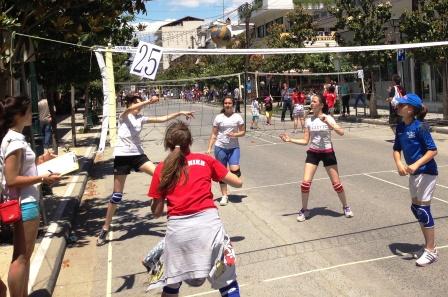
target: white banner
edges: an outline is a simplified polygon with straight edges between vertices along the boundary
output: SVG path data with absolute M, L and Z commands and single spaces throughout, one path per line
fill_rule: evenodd
M 156 76 L 162 54 L 162 48 L 152 44 L 146 42 L 140 41 L 135 55 L 133 61 L 130 71 L 130 73 L 136 75 L 154 80 Z
M 439 41 L 437 42 L 428 42 L 418 43 L 400 44 L 378 45 L 360 46 L 338 47 L 295 48 L 270 48 L 248 49 L 223 49 L 219 48 L 213 49 L 194 49 L 160 48 L 158 49 L 163 50 L 163 54 L 192 55 L 258 55 L 281 54 L 331 53 L 362 52 L 372 51 L 391 50 L 406 49 L 441 46 L 448 46 L 448 41 Z M 115 49 L 111 49 L 112 52 L 132 53 L 136 53 L 137 48 L 123 50 Z M 98 48 L 94 51 L 106 51 L 106 48 Z M 152 45 L 150 46 L 154 48 L 156 46 Z
M 99 53 L 100 52 L 95 52 L 95 53 L 100 70 L 102 78 L 103 86 L 103 95 L 104 93 L 103 102 L 103 111 L 102 126 L 100 140 L 98 150 L 100 153 L 104 152 L 105 148 L 108 130 L 108 125 L 109 121 L 108 117 L 109 113 L 109 109 L 108 102 L 109 104 L 108 95 L 109 93 L 107 87 L 108 86 L 107 81 L 106 68 L 104 59 L 103 54 Z

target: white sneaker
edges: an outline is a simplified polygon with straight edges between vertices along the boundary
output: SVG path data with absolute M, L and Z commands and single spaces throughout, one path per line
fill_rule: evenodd
M 427 249 L 425 249 L 422 255 L 416 261 L 416 265 L 422 267 L 426 266 L 435 262 L 438 260 L 438 253 L 436 249 L 432 252 Z
M 228 197 L 229 196 L 225 195 L 223 197 L 222 195 L 220 202 L 218 203 L 222 206 L 226 206 L 228 203 Z
M 300 222 L 302 222 L 309 218 L 310 214 L 310 211 L 309 210 L 305 210 L 302 208 L 298 213 L 297 217 L 297 221 Z
M 350 207 L 348 206 L 343 208 L 344 214 L 346 218 L 350 218 L 354 217 L 354 215 Z

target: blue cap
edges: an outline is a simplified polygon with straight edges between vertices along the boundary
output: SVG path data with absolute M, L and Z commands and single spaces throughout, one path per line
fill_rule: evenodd
M 418 108 L 422 108 L 422 102 L 421 98 L 417 95 L 412 93 L 409 93 L 403 97 L 397 98 L 398 104 L 407 104 Z

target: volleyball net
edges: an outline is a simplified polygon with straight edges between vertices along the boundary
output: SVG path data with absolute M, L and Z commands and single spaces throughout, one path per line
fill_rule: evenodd
M 110 118 L 116 117 L 116 111 L 112 107 L 118 101 L 114 94 L 132 92 L 140 92 L 146 96 L 158 95 L 161 99 L 159 104 L 153 105 L 144 113 L 157 115 L 168 114 L 176 110 L 195 110 L 196 118 L 191 124 L 194 137 L 209 137 L 213 119 L 220 112 L 222 101 L 227 96 L 235 98 L 235 89 L 238 89 L 239 97 L 243 102 L 240 108 L 247 126 L 250 124 L 252 111 L 251 104 L 252 100 L 256 100 L 262 103 L 265 96 L 271 96 L 274 100 L 274 118 L 273 125 L 262 125 L 266 121 L 263 117 L 263 103 L 260 112 L 260 124 L 258 128 L 268 130 L 286 130 L 291 129 L 286 121 L 281 121 L 283 111 L 282 100 L 282 85 L 286 83 L 306 95 L 314 93 L 322 94 L 324 85 L 330 83 L 335 85 L 339 91 L 342 84 L 346 85 L 344 94 L 351 98 L 351 106 L 359 104 L 363 108 L 367 104 L 366 100 L 374 87 L 364 79 L 363 71 L 358 69 L 352 71 L 324 73 L 296 72 L 258 72 L 240 73 L 218 76 L 185 78 L 186 79 L 133 82 L 114 82 L 113 71 L 108 66 L 108 71 L 103 71 L 104 93 L 110 94 L 109 109 Z M 448 46 L 448 41 L 436 42 L 349 47 L 256 49 L 163 49 L 162 55 L 193 55 L 197 56 L 222 55 L 273 55 L 296 54 L 323 54 L 352 53 L 372 51 L 394 51 L 406 49 L 410 50 L 431 47 Z M 136 54 L 136 48 L 113 48 L 111 49 L 96 49 L 97 58 L 101 68 L 101 59 L 97 57 L 105 51 L 106 61 L 111 58 L 113 53 L 119 53 Z M 116 135 L 116 119 L 104 120 L 102 132 L 106 131 L 105 126 L 109 123 L 111 144 L 114 145 L 113 140 Z M 161 129 L 164 125 L 154 125 L 156 129 Z M 310 96 L 306 96 L 308 104 Z M 247 91 L 246 102 L 244 95 Z M 107 112 L 102 115 L 108 117 Z M 105 146 L 100 145 L 100 149 Z

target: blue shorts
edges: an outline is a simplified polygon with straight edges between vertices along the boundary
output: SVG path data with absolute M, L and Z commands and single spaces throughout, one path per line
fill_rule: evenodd
M 39 218 L 39 206 L 38 202 L 35 201 L 31 202 L 21 203 L 22 220 L 23 222 L 28 221 L 30 221 Z
M 230 165 L 240 165 L 240 149 L 239 147 L 228 149 L 223 148 L 215 146 L 215 151 L 214 149 L 216 159 L 225 166 Z

